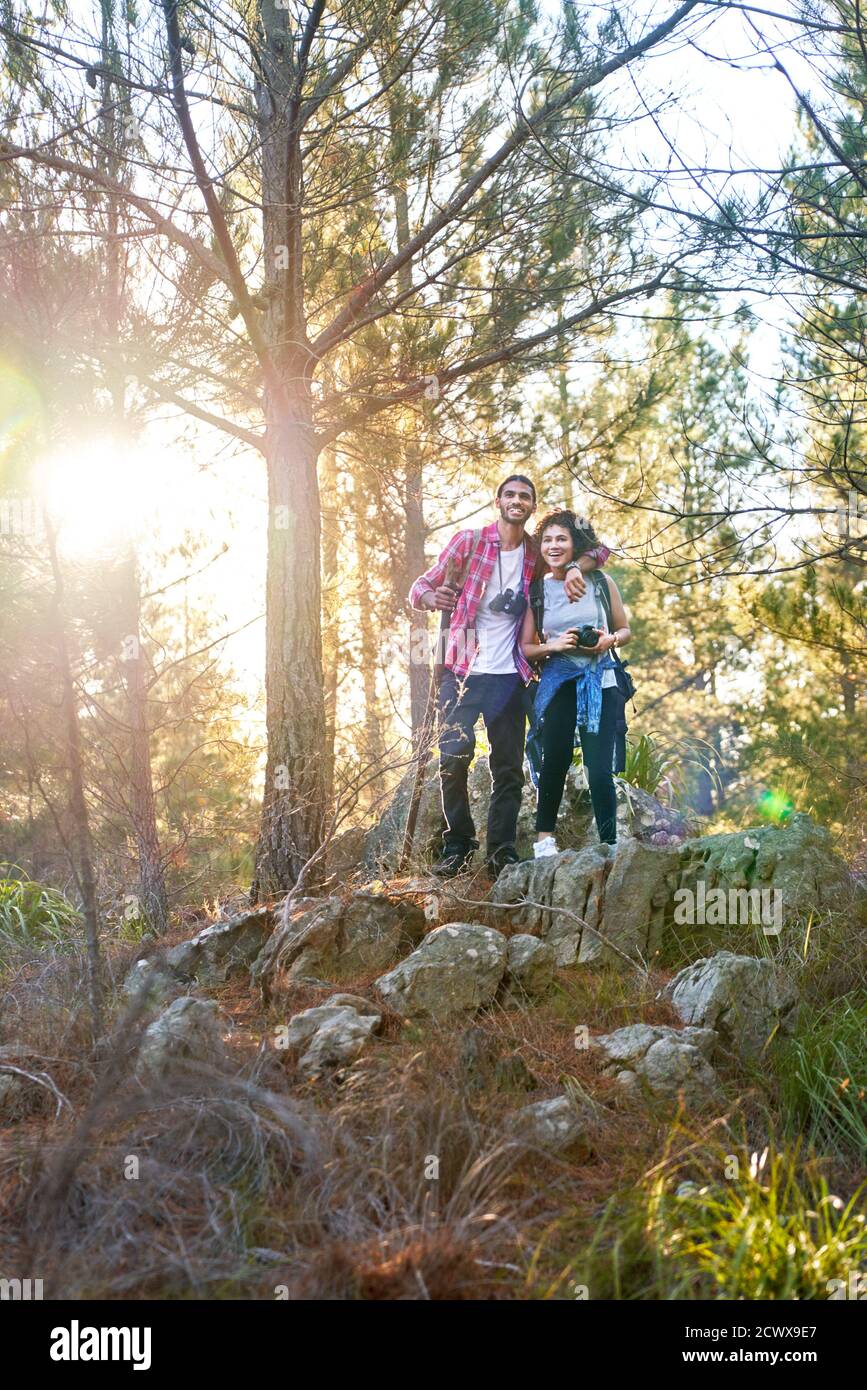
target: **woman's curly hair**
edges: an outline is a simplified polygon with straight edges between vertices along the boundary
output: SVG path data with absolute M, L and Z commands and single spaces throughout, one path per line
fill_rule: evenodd
M 561 508 L 550 511 L 540 519 L 534 531 L 534 538 L 540 545 L 544 531 L 555 525 L 561 526 L 569 532 L 573 545 L 573 558 L 577 559 L 581 554 L 594 549 L 600 544 L 592 525 L 586 517 L 577 516 L 572 510 Z

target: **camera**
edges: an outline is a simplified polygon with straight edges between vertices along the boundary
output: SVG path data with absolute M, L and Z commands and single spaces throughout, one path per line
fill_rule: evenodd
M 592 648 L 596 646 L 599 640 L 600 634 L 598 629 L 589 624 L 585 624 L 579 630 L 577 636 L 577 643 L 579 647 Z
M 520 618 L 525 612 L 527 605 L 527 598 L 522 592 L 517 594 L 510 588 L 506 588 L 503 592 L 497 595 L 490 603 L 490 612 L 495 613 L 503 613 Z

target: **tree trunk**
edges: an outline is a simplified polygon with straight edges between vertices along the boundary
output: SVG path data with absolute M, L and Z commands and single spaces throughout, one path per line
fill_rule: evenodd
M 420 452 L 415 442 L 407 441 L 407 469 L 404 493 L 405 523 L 405 593 L 402 597 L 406 604 L 409 588 L 416 577 L 425 570 L 425 530 L 422 488 L 423 480 L 421 463 L 415 456 Z M 430 689 L 429 624 L 425 615 L 410 610 L 407 633 L 409 648 L 409 673 L 411 724 L 413 745 L 416 749 L 425 717 Z
M 326 730 L 321 641 L 320 514 L 316 448 L 312 433 L 310 391 L 296 380 L 289 410 L 268 422 L 269 523 L 266 598 L 266 701 L 267 763 L 261 827 L 253 889 L 253 901 L 286 891 L 296 884 L 309 857 L 322 846 L 326 801 Z M 306 875 L 309 884 L 317 881 L 324 866 L 320 863 Z
M 333 797 L 337 694 L 340 665 L 340 641 L 338 577 L 339 565 L 339 533 L 338 522 L 339 508 L 337 454 L 332 447 L 323 453 L 321 464 L 323 621 L 323 652 L 326 743 L 325 766 L 325 792 L 329 803 Z
M 44 523 L 54 584 L 51 606 L 61 680 L 63 715 L 69 783 L 69 808 L 73 834 L 72 869 L 81 895 L 86 937 L 88 994 L 94 1041 L 102 1034 L 102 976 L 99 943 L 99 920 L 92 840 L 85 793 L 78 711 L 65 625 L 63 580 L 58 556 L 55 532 L 49 516 L 45 512 Z
M 385 757 L 381 726 L 377 704 L 377 671 L 379 664 L 379 653 L 377 647 L 378 630 L 373 618 L 373 601 L 370 593 L 371 573 L 368 531 L 368 519 L 365 514 L 363 496 L 357 496 L 356 509 L 356 556 L 358 579 L 360 652 L 362 684 L 363 688 L 365 743 L 361 751 L 363 762 L 370 768 L 384 765 Z M 364 481 L 362 477 L 358 491 L 363 493 Z
M 266 703 L 267 759 L 262 818 L 252 893 L 253 900 L 285 892 L 297 884 L 306 863 L 322 848 L 327 786 L 326 729 L 321 637 L 321 519 L 311 382 L 314 364 L 307 343 L 301 219 L 303 188 L 299 113 L 300 94 L 293 36 L 287 28 L 287 12 L 269 0 L 260 0 L 259 12 L 264 38 L 260 50 L 256 95 L 261 154 L 263 248 L 266 304 L 262 327 L 277 377 L 267 381 L 264 393 L 269 504 L 266 598 Z M 321 858 L 304 874 L 309 886 L 318 880 L 324 868 Z
M 151 760 L 144 657 L 141 644 L 140 615 L 140 589 L 135 552 L 131 548 L 124 569 L 125 593 L 128 623 L 123 661 L 130 745 L 130 807 L 137 848 L 140 899 L 142 914 L 157 934 L 162 934 L 168 926 L 168 903 L 157 831 Z
M 404 488 L 405 532 L 405 592 L 400 597 L 405 605 L 409 588 L 414 580 L 425 568 L 425 529 L 423 509 L 423 455 L 417 440 L 406 434 L 404 446 L 405 483 Z M 407 629 L 412 744 L 416 750 L 426 714 L 430 685 L 430 662 L 423 657 L 427 651 L 429 626 L 425 617 L 410 610 Z M 410 240 L 408 197 L 405 184 L 399 183 L 395 186 L 394 195 L 397 243 L 399 249 Z M 397 274 L 400 293 L 407 293 L 411 285 L 411 268 L 407 263 Z M 397 115 L 392 109 L 391 116 L 393 134 Z
M 168 924 L 168 904 L 156 822 L 147 707 L 147 690 L 141 644 L 139 573 L 134 545 L 130 543 L 123 569 L 126 632 L 122 658 L 129 736 L 129 804 L 137 848 L 140 912 L 157 934 L 164 933 Z M 107 235 L 104 247 L 106 285 L 102 303 L 109 348 L 105 368 L 118 440 L 126 438 L 126 371 L 120 343 L 126 246 L 120 234 L 118 199 L 110 195 L 107 201 Z M 121 99 L 125 90 L 111 75 L 117 50 L 112 13 L 105 5 L 102 12 L 102 155 L 108 176 L 115 180 L 124 173 L 124 106 L 115 104 L 114 92 Z

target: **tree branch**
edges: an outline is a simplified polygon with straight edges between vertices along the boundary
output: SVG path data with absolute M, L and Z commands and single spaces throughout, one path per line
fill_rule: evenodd
M 97 186 L 113 197 L 124 200 L 143 214 L 163 236 L 189 253 L 213 276 L 234 290 L 234 285 L 227 268 L 221 259 L 208 250 L 198 239 L 186 233 L 158 211 L 152 202 L 131 191 L 128 187 L 109 178 L 97 168 L 89 167 L 42 150 L 19 146 L 0 138 L 0 162 L 22 158 L 71 175 Z
M 317 435 L 317 440 L 323 447 L 334 442 L 342 433 L 392 406 L 415 398 L 427 388 L 431 375 L 435 375 L 440 388 L 459 378 L 524 354 L 554 338 L 559 337 L 586 320 L 604 312 L 617 303 L 643 294 L 649 296 L 664 287 L 664 278 L 671 267 L 666 267 L 649 280 L 593 301 L 571 315 L 536 333 L 457 364 L 440 373 L 425 376 L 386 396 L 379 397 L 332 428 Z
M 259 322 L 222 208 L 201 154 L 186 95 L 181 43 L 176 0 L 162 0 L 168 44 L 174 108 L 196 181 L 205 203 L 215 235 L 228 271 L 229 281 L 246 327 L 249 338 L 269 387 L 278 395 L 283 396 L 282 381 L 274 363 Z
M 388 258 L 378 270 L 367 277 L 351 294 L 345 306 L 312 343 L 312 351 L 320 357 L 354 331 L 356 321 L 375 294 L 440 231 L 450 223 L 505 161 L 538 130 L 544 127 L 585 92 L 648 51 L 670 34 L 695 7 L 699 0 L 688 0 L 637 43 L 630 45 L 574 82 L 562 95 L 547 103 L 533 118 L 523 120 L 495 152 L 452 196 L 441 210 L 433 217 L 397 252 Z
M 263 454 L 265 453 L 264 436 L 248 429 L 232 421 L 219 416 L 193 403 L 162 383 L 148 378 L 140 378 L 141 384 L 152 391 L 161 399 L 173 403 L 185 412 L 233 436 Z

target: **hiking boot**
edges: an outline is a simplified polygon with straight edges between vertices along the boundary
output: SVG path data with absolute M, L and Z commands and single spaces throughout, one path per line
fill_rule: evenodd
M 487 860 L 487 868 L 490 876 L 496 878 L 507 865 L 520 862 L 520 857 L 513 846 L 503 846 L 494 851 Z
M 466 851 L 450 851 L 444 854 L 431 868 L 432 875 L 444 879 L 451 879 L 468 867 L 473 857 L 473 851 L 471 849 Z

